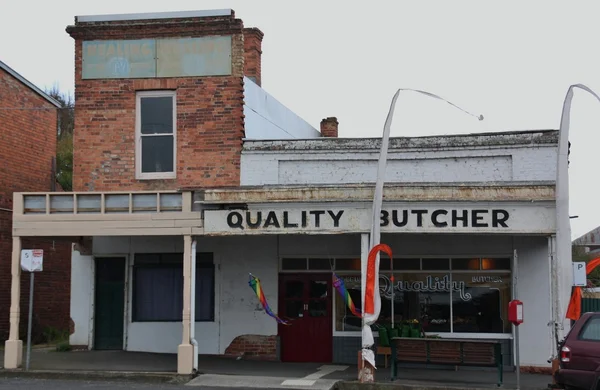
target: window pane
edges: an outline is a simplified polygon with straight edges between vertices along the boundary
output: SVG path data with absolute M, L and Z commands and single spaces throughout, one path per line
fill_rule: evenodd
M 136 254 L 133 275 L 133 321 L 181 321 L 183 304 L 183 253 L 174 253 L 172 254 Z M 208 253 L 197 253 L 195 312 L 197 321 L 214 321 L 214 266 L 212 262 L 212 254 Z M 210 263 L 205 262 L 210 258 Z
M 417 320 L 426 332 L 450 332 L 450 304 L 449 287 L 450 275 L 434 273 L 409 273 L 403 274 L 395 273 L 394 298 L 394 322 L 398 325 L 401 332 L 405 331 L 405 337 L 409 337 L 410 329 L 409 321 Z M 391 303 L 392 293 L 389 275 L 380 275 L 381 310 L 377 326 L 391 327 Z
M 196 275 L 195 320 L 198 321 L 214 321 L 214 266 L 212 265 L 207 265 L 197 266 L 196 271 Z
M 312 298 L 327 298 L 328 292 L 328 281 L 318 281 L 312 280 L 310 281 L 309 292 L 309 297 Z
M 282 270 L 306 270 L 307 268 L 307 260 L 303 258 L 285 258 L 283 259 L 282 260 Z
M 483 270 L 511 270 L 511 260 L 508 258 L 483 258 L 481 264 Z
M 380 272 L 381 270 L 390 271 L 391 269 L 391 261 L 388 257 L 384 258 L 381 257 L 379 266 Z
M 169 96 L 170 97 L 147 97 L 141 98 L 141 134 L 173 134 L 173 98 Z
M 339 258 L 335 260 L 335 266 L 337 270 L 356 270 L 360 271 L 361 269 L 361 262 L 360 258 L 354 259 L 341 259 Z
M 422 259 L 422 269 L 425 270 L 449 270 L 449 259 Z
M 146 173 L 159 172 L 173 172 L 173 161 L 174 157 L 173 140 L 173 136 L 150 136 L 146 137 L 142 137 L 142 172 Z
M 181 321 L 182 317 L 183 299 L 183 270 L 181 267 L 173 268 L 163 268 L 154 267 L 150 268 L 136 267 L 134 270 L 134 306 L 133 317 L 134 321 Z
M 339 294 L 335 292 L 335 331 L 361 331 L 361 319 L 353 314 Z M 360 275 L 337 275 L 343 282 L 354 304 L 359 311 L 361 308 L 361 280 Z
M 454 332 L 481 333 L 511 333 L 511 325 L 508 321 L 508 304 L 511 298 L 511 279 L 509 273 L 501 274 L 477 274 L 471 273 L 465 274 L 453 273 L 453 326 Z
M 332 268 L 333 262 L 333 258 L 331 261 L 328 259 L 318 259 L 312 258 L 310 259 L 309 260 L 309 269 L 312 270 L 331 270 Z
M 291 280 L 293 281 L 286 281 L 285 286 L 285 298 L 302 299 L 304 296 L 304 282 L 300 281 L 295 281 Z
M 480 259 L 478 258 L 463 258 L 461 259 L 452 259 L 452 269 L 455 270 L 480 270 Z
M 579 339 L 587 340 L 600 341 L 600 317 L 594 317 L 596 318 L 591 318 L 585 326 L 581 335 Z
M 398 259 L 394 259 L 393 266 L 394 270 L 420 270 L 420 260 L 419 258 L 413 259 L 408 259 L 400 258 Z

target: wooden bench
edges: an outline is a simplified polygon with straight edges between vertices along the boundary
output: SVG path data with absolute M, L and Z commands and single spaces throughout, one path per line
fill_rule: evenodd
M 496 367 L 498 374 L 498 387 L 503 385 L 503 366 L 501 348 L 501 342 L 496 340 L 452 339 L 417 338 L 408 338 L 396 337 L 391 339 L 391 381 L 396 380 L 398 363 L 418 363 L 440 365 L 465 366 Z

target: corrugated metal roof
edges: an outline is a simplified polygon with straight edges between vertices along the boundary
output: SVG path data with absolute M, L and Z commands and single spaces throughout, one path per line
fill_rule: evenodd
M 61 108 L 61 104 L 59 102 L 48 95 L 32 83 L 26 79 L 13 69 L 6 64 L 0 60 L 0 68 L 4 70 L 12 76 L 41 96 L 49 102 L 54 105 L 58 108 Z

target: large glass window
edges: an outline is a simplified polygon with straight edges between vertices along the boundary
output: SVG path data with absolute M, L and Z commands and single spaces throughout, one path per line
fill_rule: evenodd
M 511 327 L 507 319 L 507 307 L 511 297 L 511 287 L 510 258 L 477 258 L 443 258 L 425 258 L 395 259 L 393 265 L 394 285 L 394 323 L 399 324 L 405 321 L 418 321 L 426 333 L 510 333 Z M 389 259 L 382 258 L 380 272 L 381 311 L 377 325 L 389 326 L 392 319 L 392 285 Z M 342 298 L 335 295 L 335 331 L 360 331 L 361 321 L 350 312 Z M 336 259 L 336 272 L 343 281 L 355 305 L 360 308 L 361 304 L 360 283 L 360 273 L 338 268 L 338 264 L 346 265 L 349 261 Z
M 183 254 L 136 254 L 133 269 L 133 305 L 132 318 L 133 322 L 156 321 L 156 322 L 169 321 L 175 322 L 182 321 L 183 301 Z M 214 321 L 214 267 L 212 253 L 197 253 L 196 258 L 196 273 L 195 318 L 197 322 L 206 321 Z

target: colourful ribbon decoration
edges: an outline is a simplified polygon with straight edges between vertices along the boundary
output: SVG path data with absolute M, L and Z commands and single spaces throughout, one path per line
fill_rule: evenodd
M 280 318 L 275 314 L 273 313 L 268 304 L 260 283 L 260 280 L 256 277 L 249 273 L 249 281 L 248 283 L 257 296 L 264 309 L 266 313 L 272 317 L 279 323 L 285 325 L 291 325 L 288 322 Z
M 333 285 L 342 297 L 346 305 L 350 310 L 352 314 L 359 318 L 362 318 L 362 315 L 359 309 L 357 309 L 351 298 L 351 297 L 344 284 L 343 280 L 338 277 L 334 272 L 332 275 L 333 281 Z
M 377 316 L 379 315 L 380 305 L 380 297 L 378 289 L 378 271 L 376 261 L 377 254 L 381 251 L 387 254 L 392 260 L 392 250 L 387 244 L 378 244 L 372 248 L 368 255 L 365 300 L 365 307 L 364 312 L 368 314 L 374 314 L 377 307 Z

